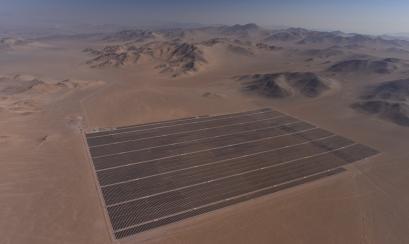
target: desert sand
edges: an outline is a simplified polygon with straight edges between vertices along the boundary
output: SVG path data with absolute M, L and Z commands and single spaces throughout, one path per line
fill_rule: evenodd
M 276 31 L 266 30 L 252 24 L 242 25 L 156 32 L 146 31 L 129 31 L 100 36 L 57 37 L 26 41 L 7 41 L 7 48 L 0 49 L 0 187 L 0 232 L 2 243 L 117 243 L 112 239 L 83 138 L 83 131 L 200 115 L 230 113 L 267 107 L 286 113 L 377 149 L 382 153 L 373 158 L 348 166 L 348 171 L 339 175 L 252 200 L 140 234 L 120 241 L 123 243 L 397 243 L 408 243 L 409 209 L 408 187 L 409 157 L 409 130 L 407 126 L 395 122 L 383 114 L 363 112 L 351 105 L 374 100 L 402 104 L 401 117 L 409 116 L 407 108 L 408 93 L 396 93 L 387 86 L 388 92 L 380 91 L 386 82 L 408 79 L 409 53 L 397 49 L 409 51 L 409 44 L 399 40 L 388 41 L 373 37 L 292 29 Z M 246 89 L 246 82 L 257 82 L 256 93 Z M 388 106 L 384 106 L 387 115 L 391 113 Z M 270 94 L 286 94 L 274 97 Z

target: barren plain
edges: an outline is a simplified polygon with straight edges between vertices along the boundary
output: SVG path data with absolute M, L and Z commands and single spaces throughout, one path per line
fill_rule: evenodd
M 156 30 L 131 30 L 108 34 L 46 37 L 23 40 L 17 38 L 0 41 L 0 193 L 0 234 L 2 243 L 117 243 L 111 236 L 84 141 L 83 131 L 202 115 L 215 115 L 267 108 L 287 114 L 381 151 L 378 156 L 347 166 L 347 171 L 341 174 L 238 204 L 145 232 L 121 241 L 121 243 L 380 243 L 408 243 L 409 209 L 408 189 L 409 155 L 408 105 L 409 43 L 399 40 L 385 40 L 379 37 L 333 32 L 320 32 L 301 29 L 267 30 L 252 24 L 188 29 Z

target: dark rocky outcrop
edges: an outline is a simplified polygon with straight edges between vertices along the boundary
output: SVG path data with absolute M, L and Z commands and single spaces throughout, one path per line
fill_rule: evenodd
M 283 72 L 285 73 L 261 74 L 247 75 L 238 77 L 238 80 L 245 81 L 243 84 L 243 90 L 251 92 L 256 92 L 262 95 L 275 98 L 282 98 L 297 95 L 297 94 L 306 97 L 317 97 L 326 91 L 330 89 L 330 84 L 314 73 L 308 72 Z

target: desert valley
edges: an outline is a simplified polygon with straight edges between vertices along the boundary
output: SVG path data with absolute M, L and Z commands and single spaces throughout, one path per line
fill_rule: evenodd
M 4 243 L 113 243 L 86 149 L 84 132 L 101 131 L 116 127 L 197 116 L 226 114 L 268 108 L 310 123 L 376 149 L 381 153 L 372 158 L 347 166 L 347 171 L 322 181 L 317 181 L 258 198 L 136 235 L 122 243 L 328 243 L 408 243 L 409 211 L 408 207 L 409 137 L 409 41 L 392 37 L 308 30 L 300 28 L 270 29 L 253 24 L 188 28 L 131 29 L 112 32 L 62 35 L 0 35 L 0 42 L 0 158 L 0 234 Z

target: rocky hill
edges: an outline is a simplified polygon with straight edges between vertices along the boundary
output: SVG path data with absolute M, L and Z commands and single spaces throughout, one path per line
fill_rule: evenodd
M 367 100 L 372 99 L 385 100 L 403 102 L 409 102 L 409 79 L 401 79 L 403 80 L 398 80 L 381 83 L 380 85 L 373 87 L 368 88 L 362 96 L 362 99 L 366 99 Z
M 154 32 L 147 30 L 141 30 L 135 29 L 137 30 L 125 30 L 117 32 L 112 34 L 107 35 L 102 39 L 108 41 L 123 42 L 127 42 L 131 41 L 136 42 L 143 42 L 145 41 L 152 40 L 156 37 L 155 36 Z
M 299 95 L 312 98 L 318 96 L 331 89 L 331 83 L 328 81 L 323 79 L 314 73 L 308 72 L 286 72 L 284 73 L 260 74 L 247 75 L 236 77 L 239 81 L 243 81 L 243 89 L 248 92 L 257 93 L 269 97 L 278 98 L 282 98 Z
M 248 23 L 250 24 L 241 25 L 235 24 L 237 25 L 229 26 L 225 26 L 219 27 L 219 30 L 220 34 L 232 36 L 243 37 L 248 37 L 258 32 L 261 32 L 262 30 L 259 26 L 253 23 Z
M 170 73 L 174 76 L 191 72 L 198 71 L 201 65 L 207 63 L 202 50 L 197 45 L 176 40 L 177 41 L 158 41 L 150 42 L 141 46 L 136 46 L 132 44 L 128 44 L 111 46 L 108 46 L 100 50 L 89 49 L 83 50 L 94 57 L 86 63 L 94 67 L 103 67 L 108 66 L 119 67 L 129 65 L 138 64 L 142 60 L 145 62 L 149 62 L 157 68 L 162 73 Z
M 3 49 L 13 49 L 19 47 L 25 46 L 31 43 L 30 42 L 30 41 L 25 40 L 17 38 L 6 37 L 4 38 L 0 38 L 0 50 Z
M 0 76 L 0 110 L 4 110 L 15 113 L 26 114 L 41 111 L 44 104 L 51 103 L 56 99 L 60 99 L 62 95 L 67 94 L 70 92 L 80 91 L 84 89 L 91 88 L 104 84 L 102 81 L 86 80 L 78 80 L 68 79 L 60 81 L 44 80 L 34 76 L 17 74 L 18 75 L 12 75 Z
M 375 100 L 377 101 L 365 101 L 354 103 L 351 107 L 359 111 L 378 116 L 379 118 L 393 122 L 398 125 L 405 126 L 409 126 L 409 105 L 406 103 L 389 102 L 387 101 Z
M 383 38 L 379 36 L 374 36 L 350 33 L 345 33 L 338 31 L 328 32 L 320 31 L 316 31 L 299 28 L 290 28 L 288 29 L 278 30 L 272 31 L 269 35 L 265 37 L 264 41 L 275 42 L 281 42 L 290 43 L 298 45 L 326 45 L 330 46 L 332 45 L 347 46 L 351 47 L 368 46 L 374 46 L 379 45 L 391 47 L 409 47 L 409 42 L 404 40 L 389 39 Z
M 398 69 L 402 62 L 398 59 L 387 58 L 379 60 L 363 59 L 355 59 L 345 60 L 337 63 L 329 67 L 327 71 L 338 73 L 374 73 L 383 74 L 390 73 Z
M 352 108 L 362 112 L 377 116 L 382 119 L 390 121 L 403 126 L 409 126 L 409 79 L 402 79 L 404 80 L 387 81 L 376 86 L 367 88 L 363 93 L 358 102 L 352 104 Z
M 325 59 L 327 58 L 341 56 L 345 54 L 345 51 L 337 47 L 328 47 L 330 48 L 318 49 L 309 49 L 302 51 L 302 55 L 303 54 L 311 58 L 316 58 Z

